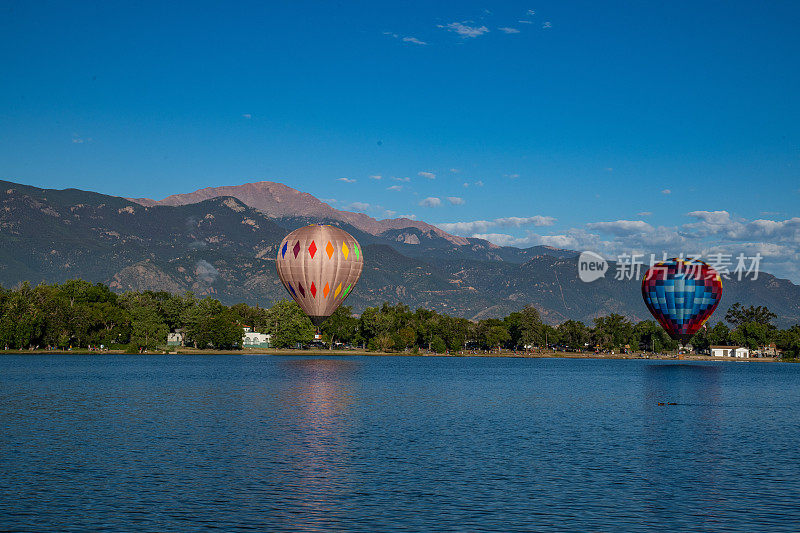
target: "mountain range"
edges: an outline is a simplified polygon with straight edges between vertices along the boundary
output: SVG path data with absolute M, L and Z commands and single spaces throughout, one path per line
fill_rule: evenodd
M 191 291 L 200 296 L 213 296 L 228 304 L 242 302 L 266 306 L 287 295 L 276 274 L 274 262 L 278 244 L 289 231 L 310 223 L 330 223 L 344 228 L 361 243 L 365 260 L 363 276 L 347 302 L 358 313 L 368 306 L 397 302 L 473 319 L 503 316 L 528 304 L 538 307 L 545 321 L 553 325 L 569 318 L 591 323 L 593 318 L 617 312 L 634 320 L 650 319 L 636 280 L 615 280 L 613 263 L 606 277 L 587 284 L 577 278 L 577 252 L 541 246 L 528 248 L 502 247 L 481 239 L 456 236 L 424 222 L 404 218 L 377 220 L 364 214 L 338 210 L 312 196 L 280 183 L 266 182 L 203 189 L 158 200 L 142 198 L 130 199 L 74 189 L 52 190 L 0 180 L 0 283 L 8 288 L 26 280 L 56 282 L 76 277 L 107 284 L 116 291 L 143 290 Z M 730 304 L 765 305 L 778 315 L 780 327 L 800 322 L 800 286 L 762 272 L 757 280 L 725 280 L 723 298 L 714 318 L 721 318 Z

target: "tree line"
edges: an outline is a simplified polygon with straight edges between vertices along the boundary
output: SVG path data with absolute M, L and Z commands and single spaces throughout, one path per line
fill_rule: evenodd
M 104 347 L 140 351 L 165 346 L 168 331 L 183 331 L 186 345 L 198 348 L 236 349 L 241 347 L 244 325 L 271 336 L 271 345 L 277 348 L 291 348 L 313 342 L 316 329 L 294 301 L 282 300 L 267 308 L 239 303 L 228 307 L 212 297 L 198 298 L 190 292 L 180 295 L 159 291 L 115 293 L 106 286 L 81 280 L 72 280 L 59 284 L 41 284 L 34 287 L 26 282 L 14 289 L 0 288 L 0 345 L 7 349 L 50 348 L 64 350 L 71 348 Z M 379 307 L 368 307 L 359 317 L 353 316 L 351 307 L 341 306 L 320 328 L 321 341 L 331 347 L 346 345 L 382 352 L 413 352 L 424 350 L 439 353 L 472 350 L 486 351 L 500 349 L 522 350 L 549 346 L 566 350 L 643 351 L 661 352 L 675 350 L 678 346 L 654 320 L 646 320 L 635 323 L 616 313 L 596 318 L 591 326 L 575 320 L 568 320 L 556 326 L 545 324 L 534 306 L 528 306 L 503 318 L 487 318 L 476 322 L 420 308 L 412 311 L 407 305 L 386 303 Z M 701 330 L 690 340 L 694 348 L 703 350 L 712 345 L 740 345 L 754 349 L 775 342 L 787 357 L 800 357 L 800 324 L 780 331 L 773 323 L 776 316 L 765 307 L 744 307 L 737 303 L 728 310 L 724 320 Z

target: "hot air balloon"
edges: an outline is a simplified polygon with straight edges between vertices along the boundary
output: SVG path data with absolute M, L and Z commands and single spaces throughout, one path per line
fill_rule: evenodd
M 277 272 L 287 291 L 309 317 L 314 325 L 318 327 L 334 312 L 349 295 L 361 274 L 363 266 L 363 257 L 360 245 L 348 232 L 334 226 L 313 224 L 293 231 L 285 237 L 278 249 L 276 264 Z
M 720 276 L 712 267 L 701 260 L 672 258 L 655 264 L 646 273 L 642 283 L 642 294 L 645 303 L 652 314 L 671 337 L 685 345 L 688 341 L 703 325 L 714 312 L 722 296 L 722 285 Z

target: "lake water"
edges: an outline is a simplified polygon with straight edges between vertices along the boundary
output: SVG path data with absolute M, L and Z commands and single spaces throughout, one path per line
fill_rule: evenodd
M 800 365 L 769 363 L 699 363 L 642 361 L 482 358 L 359 357 L 37 355 L 0 356 L 0 531 L 184 531 L 211 530 L 304 531 L 515 531 L 548 529 L 570 531 L 800 531 L 800 469 L 797 451 L 800 444 Z

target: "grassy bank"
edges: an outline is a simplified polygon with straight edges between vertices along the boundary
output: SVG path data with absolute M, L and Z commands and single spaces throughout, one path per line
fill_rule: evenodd
M 360 350 L 338 350 L 316 349 L 303 350 L 291 349 L 257 349 L 227 350 L 197 349 L 186 347 L 169 347 L 171 348 L 132 354 L 123 350 L 107 350 L 99 351 L 82 349 L 69 351 L 47 350 L 5 350 L 0 353 L 22 355 L 45 354 L 98 355 L 106 354 L 129 355 L 263 355 L 329 357 L 344 356 L 392 356 L 415 357 L 492 357 L 515 358 L 555 358 L 578 359 L 638 359 L 661 360 L 751 362 L 796 362 L 800 360 L 783 360 L 776 358 L 757 358 L 748 359 L 699 355 L 654 354 L 644 353 L 618 354 L 604 354 L 549 351 L 521 352 L 506 351 L 490 353 L 473 353 L 467 352 L 447 354 L 399 352 L 395 353 Z

